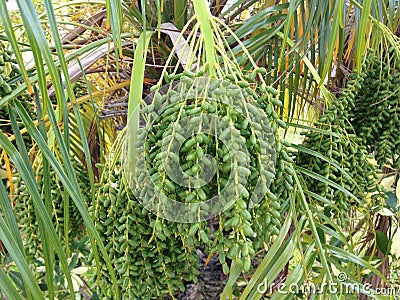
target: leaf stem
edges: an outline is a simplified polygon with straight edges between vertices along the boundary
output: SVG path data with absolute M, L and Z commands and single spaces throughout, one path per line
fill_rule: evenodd
M 206 60 L 209 66 L 209 72 L 211 76 L 216 76 L 216 71 L 217 61 L 215 57 L 214 46 L 214 35 L 210 23 L 211 14 L 205 0 L 194 0 L 194 9 L 197 15 L 200 25 L 200 29 L 201 33 L 204 37 L 205 47 L 205 52 Z

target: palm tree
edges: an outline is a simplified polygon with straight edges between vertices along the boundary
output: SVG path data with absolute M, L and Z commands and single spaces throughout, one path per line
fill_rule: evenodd
M 53 3 L 47 0 L 36 9 L 30 0 L 17 0 L 19 13 L 9 13 L 5 0 L 0 0 L 3 46 L 0 109 L 7 125 L 0 136 L 5 181 L 0 184 L 0 248 L 3 268 L 0 272 L 0 290 L 9 299 L 73 298 L 90 294 L 107 299 L 218 298 L 261 299 L 264 293 L 273 299 L 278 298 L 310 297 L 308 293 L 294 292 L 289 287 L 319 284 L 323 287 L 314 293 L 320 298 L 384 298 L 378 293 L 367 291 L 365 283 L 372 283 L 372 288 L 391 287 L 396 279 L 388 277 L 394 259 L 398 213 L 397 202 L 400 195 L 390 191 L 399 179 L 398 109 L 399 105 L 399 7 L 396 1 L 367 0 L 361 1 L 215 1 L 209 4 L 202 0 L 184 1 L 122 1 Z M 215 156 L 217 175 L 210 180 L 206 188 L 177 185 L 160 163 L 165 157 L 158 142 L 166 131 L 170 140 L 177 139 L 170 126 L 184 114 L 195 120 L 205 112 L 214 112 L 238 131 L 249 162 L 241 165 L 237 157 L 208 132 L 184 142 L 182 151 L 175 152 L 187 175 L 198 175 L 208 154 Z M 192 222 L 176 222 L 181 216 L 164 214 L 148 185 L 143 170 L 149 170 L 158 188 L 174 200 L 191 202 Z M 217 193 L 223 202 L 223 190 L 230 182 L 227 173 L 235 176 L 235 201 L 222 203 L 223 213 L 205 217 L 200 202 Z M 201 91 L 201 100 L 228 86 L 233 92 L 222 92 L 219 104 L 195 99 Z M 33 57 L 32 68 L 26 68 L 27 52 Z M 255 207 L 251 202 L 259 192 L 263 195 Z M 34 106 L 34 113 L 29 113 L 23 99 Z M 378 182 L 394 178 L 385 189 Z M 340 288 L 341 293 L 332 293 L 331 285 Z M 256 114 L 243 114 L 254 107 Z M 175 105 L 174 94 L 182 101 Z M 268 163 L 272 158 L 277 162 L 272 167 Z M 262 136 L 275 145 L 268 146 Z

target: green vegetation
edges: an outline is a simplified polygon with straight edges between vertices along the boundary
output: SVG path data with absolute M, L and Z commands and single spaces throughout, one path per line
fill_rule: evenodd
M 0 295 L 6 299 L 384 299 L 396 299 L 400 295 L 382 293 L 399 289 L 400 251 L 399 209 L 400 189 L 400 62 L 400 8 L 397 0 L 330 1 L 293 0 L 289 1 L 215 1 L 210 5 L 204 0 L 180 1 L 70 1 L 64 2 L 17 0 L 19 11 L 8 10 L 8 2 L 0 0 Z

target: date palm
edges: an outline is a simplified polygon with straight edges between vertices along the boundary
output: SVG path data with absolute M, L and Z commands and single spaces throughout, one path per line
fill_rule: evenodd
M 37 273 L 30 268 L 35 264 L 25 254 L 27 246 L 13 210 L 12 180 L 0 183 L 0 239 L 3 243 L 6 268 L 0 270 L 0 290 L 9 299 L 56 299 L 61 292 L 73 299 L 83 292 L 74 288 L 68 222 L 61 236 L 53 224 L 51 190 L 38 190 L 36 170 L 42 166 L 44 183 L 50 181 L 50 169 L 54 171 L 65 190 L 62 197 L 67 204 L 64 213 L 68 220 L 69 205 L 76 207 L 82 216 L 89 246 L 93 255 L 93 277 L 108 276 L 113 300 L 121 298 L 119 278 L 99 230 L 92 205 L 101 186 L 100 173 L 121 159 L 120 148 L 128 120 L 135 117 L 137 124 L 141 124 L 140 114 L 135 110 L 154 86 L 172 73 L 195 71 L 196 66 L 206 65 L 206 74 L 210 75 L 227 61 L 233 61 L 244 74 L 258 68 L 265 68 L 263 79 L 268 86 L 278 91 L 277 98 L 282 105 L 276 108 L 277 116 L 286 122 L 287 128 L 280 130 L 280 136 L 294 144 L 291 148 L 334 165 L 329 157 L 298 145 L 303 139 L 299 132 L 317 129 L 324 136 L 330 136 L 331 131 L 319 128 L 318 118 L 329 108 L 335 106 L 352 70 L 362 71 L 365 55 L 370 47 L 390 62 L 384 54 L 391 47 L 397 56 L 400 51 L 398 33 L 400 22 L 398 2 L 375 0 L 353 1 L 324 1 L 304 0 L 282 1 L 216 1 L 206 5 L 204 0 L 182 1 L 124 1 L 76 2 L 56 4 L 45 0 L 40 14 L 30 0 L 17 0 L 20 11 L 11 17 L 4 0 L 0 0 L 1 27 L 8 46 L 13 52 L 22 73 L 15 78 L 20 84 L 14 91 L 0 98 L 0 108 L 6 108 L 14 131 L 6 135 L 0 133 L 0 143 L 8 178 L 17 173 L 25 183 L 32 199 L 42 244 L 46 289 L 39 286 Z M 379 264 L 367 255 L 384 244 L 388 247 L 390 237 L 375 232 L 391 232 L 386 228 L 374 228 L 374 215 L 385 203 L 369 203 L 372 213 L 357 205 L 349 213 L 350 222 L 343 224 L 328 218 L 321 206 L 310 204 L 330 201 L 323 196 L 313 194 L 306 179 L 312 177 L 323 184 L 332 185 L 332 180 L 294 165 L 296 190 L 280 211 L 285 221 L 280 230 L 253 261 L 254 271 L 247 275 L 238 264 L 230 263 L 229 277 L 217 276 L 224 286 L 221 299 L 229 298 L 234 294 L 241 299 L 262 299 L 257 287 L 262 282 L 291 284 L 337 282 L 336 273 L 346 271 L 348 283 L 361 287 L 364 273 L 370 272 L 377 286 L 390 284 Z M 71 153 L 79 155 L 79 162 L 86 165 L 90 179 L 91 195 L 83 195 L 71 159 Z M 18 100 L 18 96 L 29 91 L 38 113 L 38 119 L 32 119 Z M 29 135 L 35 142 L 33 149 L 27 149 L 22 142 L 23 135 Z M 331 295 L 325 289 L 320 297 L 342 299 L 358 295 Z M 79 80 L 87 95 L 77 95 L 73 83 Z M 205 266 L 216 261 L 216 257 L 205 257 L 202 253 L 199 258 Z M 33 69 L 26 69 L 26 53 L 30 53 L 34 60 Z M 225 37 L 222 48 L 217 49 L 216 32 Z M 203 283 L 216 276 L 202 272 L 200 279 Z M 197 293 L 196 284 L 187 283 L 188 292 Z M 351 194 L 345 186 L 335 186 L 343 193 Z M 280 299 L 281 295 L 274 289 L 270 297 Z M 398 212 L 391 217 L 394 223 L 398 223 Z M 372 294 L 372 298 L 383 299 L 380 295 Z M 20 131 L 16 120 L 24 124 Z M 398 174 L 398 168 L 388 170 Z M 196 54 L 190 59 L 187 52 Z

